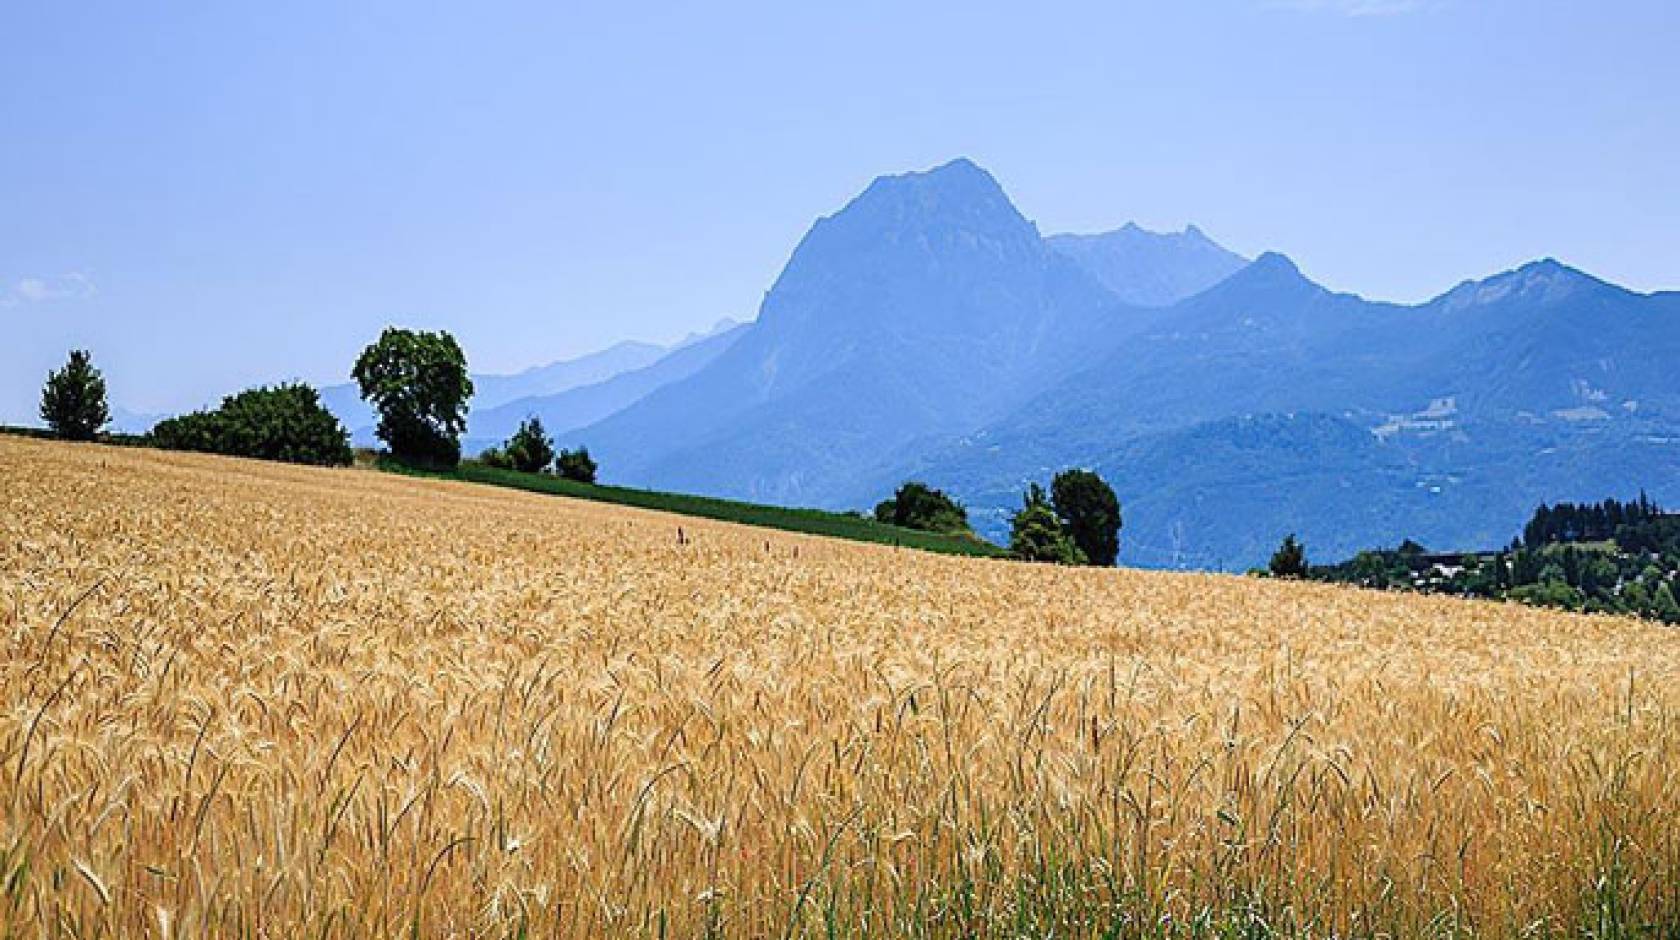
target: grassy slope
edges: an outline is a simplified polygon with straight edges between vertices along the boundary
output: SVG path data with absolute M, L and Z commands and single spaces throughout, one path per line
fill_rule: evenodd
M 464 462 L 455 472 L 447 473 L 420 470 L 387 460 L 378 462 L 379 468 L 392 472 L 492 485 L 775 529 L 871 543 L 900 546 L 947 554 L 1003 558 L 1007 553 L 1001 548 L 978 537 L 925 532 L 883 524 L 868 518 L 820 510 L 771 506 L 700 496 L 576 482 L 553 476 L 490 468 L 473 461 Z

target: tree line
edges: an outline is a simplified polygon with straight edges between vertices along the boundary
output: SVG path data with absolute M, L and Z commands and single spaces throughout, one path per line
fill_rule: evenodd
M 1113 489 L 1094 471 L 1074 468 L 1055 475 L 1048 495 L 1037 482 L 1029 484 L 1021 508 L 1011 516 L 1010 554 L 1020 560 L 1071 565 L 1113 566 L 1117 560 L 1122 522 L 1120 503 Z M 902 484 L 892 497 L 875 506 L 875 520 L 886 524 L 938 533 L 974 536 L 964 505 L 943 492 L 917 480 Z
M 375 433 L 396 461 L 424 469 L 451 470 L 461 462 L 461 439 L 474 389 L 463 349 L 451 334 L 391 327 L 360 353 L 350 373 L 377 416 Z M 348 430 L 322 403 L 317 389 L 303 382 L 253 388 L 225 397 L 218 407 L 161 420 L 141 441 L 156 447 L 325 466 L 346 466 L 354 461 Z M 1023 560 L 1076 565 L 1112 566 L 1117 560 L 1121 522 L 1120 503 L 1111 487 L 1091 470 L 1068 470 L 1054 476 L 1047 493 L 1037 482 L 1028 486 L 1021 508 L 1011 516 L 1010 553 Z M 110 420 L 105 381 L 86 350 L 74 350 L 64 368 L 50 372 L 42 392 L 41 417 L 57 436 L 70 440 L 94 440 Z M 549 473 L 581 483 L 596 483 L 599 467 L 587 448 L 558 449 L 538 417 L 530 415 L 504 443 L 483 452 L 478 459 L 486 467 L 522 473 Z M 944 493 L 921 482 L 907 482 L 874 509 L 878 522 L 921 531 L 974 536 L 965 507 Z
M 474 391 L 464 351 L 450 333 L 392 328 L 363 350 L 350 371 L 362 397 L 377 412 L 376 436 L 385 443 L 391 456 L 410 465 L 438 469 L 453 469 L 461 460 L 460 435 L 465 431 L 468 403 Z M 143 437 L 143 442 L 156 447 L 325 466 L 348 466 L 354 459 L 348 430 L 321 402 L 318 390 L 304 382 L 255 387 L 224 398 L 218 406 L 162 420 Z M 39 415 L 55 435 L 67 440 L 93 441 L 110 422 L 106 383 L 87 350 L 73 350 L 63 368 L 49 372 L 43 389 Z M 556 472 L 592 483 L 597 469 L 587 450 L 554 452 L 552 443 L 535 417 L 528 419 L 509 442 L 489 453 L 489 463 L 541 472 L 553 461 Z
M 539 417 L 531 416 L 524 420 L 513 435 L 501 446 L 486 450 L 479 457 L 480 462 L 489 467 L 526 473 L 553 473 L 566 479 L 586 483 L 595 483 L 598 467 L 585 446 L 576 450 L 556 449 L 553 439 L 547 434 Z
M 1642 491 L 1634 501 L 1622 502 L 1610 497 L 1599 503 L 1562 503 L 1552 506 L 1542 503 L 1524 528 L 1521 539 L 1523 546 L 1534 550 L 1551 543 L 1601 541 L 1613 539 L 1625 526 L 1636 526 L 1662 516 L 1662 510 Z
M 1310 566 L 1293 535 L 1273 558 L 1267 573 L 1275 576 L 1296 577 L 1375 588 L 1509 600 L 1582 612 L 1634 615 L 1680 625 L 1680 516 L 1670 515 L 1643 493 L 1631 501 L 1608 499 L 1598 503 L 1541 504 L 1507 548 L 1492 552 L 1432 553 L 1414 540 L 1405 540 L 1397 548 L 1361 551 L 1349 560 L 1334 565 Z

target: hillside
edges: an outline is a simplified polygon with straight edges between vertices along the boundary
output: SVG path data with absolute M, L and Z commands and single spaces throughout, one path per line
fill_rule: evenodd
M 630 489 L 838 512 L 867 510 L 907 480 L 925 481 L 964 502 L 980 535 L 1003 544 L 1025 488 L 1075 466 L 1100 472 L 1125 507 L 1120 560 L 1138 566 L 1240 570 L 1263 563 L 1285 534 L 1296 533 L 1316 560 L 1413 541 L 1465 550 L 1497 548 L 1539 503 L 1644 491 L 1665 504 L 1680 499 L 1680 294 L 1632 292 L 1549 257 L 1459 285 L 1422 304 L 1383 303 L 1317 284 L 1287 255 L 1266 251 L 1250 262 L 1193 227 L 1159 234 L 1132 224 L 1098 235 L 1043 235 L 987 170 L 963 158 L 924 171 L 882 176 L 804 233 L 751 323 L 725 323 L 668 350 L 632 343 L 509 377 L 477 376 L 464 444 L 469 456 L 504 441 L 527 416 L 539 416 L 560 447 L 587 446 L 600 462 L 603 482 Z M 371 416 L 348 385 L 322 392 L 362 445 L 371 445 Z
M 80 935 L 501 935 L 558 936 L 1079 935 L 1156 924 L 1159 936 L 1502 933 L 1515 924 L 1537 935 L 1670 935 L 1680 928 L 1680 850 L 1670 821 L 1680 812 L 1680 633 L 1635 622 L 1484 603 L 1221 576 L 1040 567 L 859 545 L 478 486 L 147 451 L 0 437 L 0 752 L 4 758 L 1 933 L 72 924 Z

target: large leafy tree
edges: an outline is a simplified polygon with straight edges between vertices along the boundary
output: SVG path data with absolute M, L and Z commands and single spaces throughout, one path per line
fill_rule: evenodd
M 1074 542 L 1092 565 L 1113 566 L 1117 560 L 1122 519 L 1120 503 L 1113 489 L 1097 474 L 1088 470 L 1075 469 L 1061 472 L 1052 480 L 1051 500 L 1056 513 Z
M 1073 565 L 1085 564 L 1087 560 L 1066 530 L 1041 486 L 1036 483 L 1030 485 L 1024 499 L 1023 508 L 1012 517 L 1010 548 L 1011 554 L 1022 560 Z
M 365 398 L 379 414 L 376 432 L 397 458 L 414 463 L 454 467 L 460 460 L 460 436 L 465 428 L 468 402 L 474 391 L 463 351 L 450 333 L 387 328 L 376 342 L 365 349 L 351 372 Z
M 350 465 L 353 457 L 348 441 L 349 436 L 340 421 L 321 404 L 317 390 L 302 383 L 250 389 L 224 399 L 219 408 L 175 417 L 158 423 L 148 435 L 153 445 L 169 449 L 188 450 L 323 466 Z
M 40 407 L 40 417 L 59 437 L 69 440 L 91 441 L 110 420 L 106 385 L 99 370 L 92 365 L 90 353 L 84 349 L 70 352 L 67 364 L 62 369 L 50 372 L 44 385 Z

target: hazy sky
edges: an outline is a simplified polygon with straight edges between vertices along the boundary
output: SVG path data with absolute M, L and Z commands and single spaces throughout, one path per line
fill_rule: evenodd
M 1044 232 L 1198 225 L 1237 251 L 1284 250 L 1321 283 L 1378 298 L 1412 300 L 1546 254 L 1640 290 L 1680 286 L 1680 3 L 1519 0 L 1188 0 L 1077 5 L 955 3 L 531 4 L 119 2 L 0 5 L 0 421 L 32 420 L 41 377 L 74 345 L 91 346 L 120 404 L 143 411 L 193 407 L 249 384 L 288 378 L 341 382 L 357 350 L 388 322 L 453 329 L 478 370 L 510 370 L 632 338 L 669 340 L 725 316 L 748 318 L 811 220 L 836 209 L 876 176 L 969 156 L 990 170 Z

